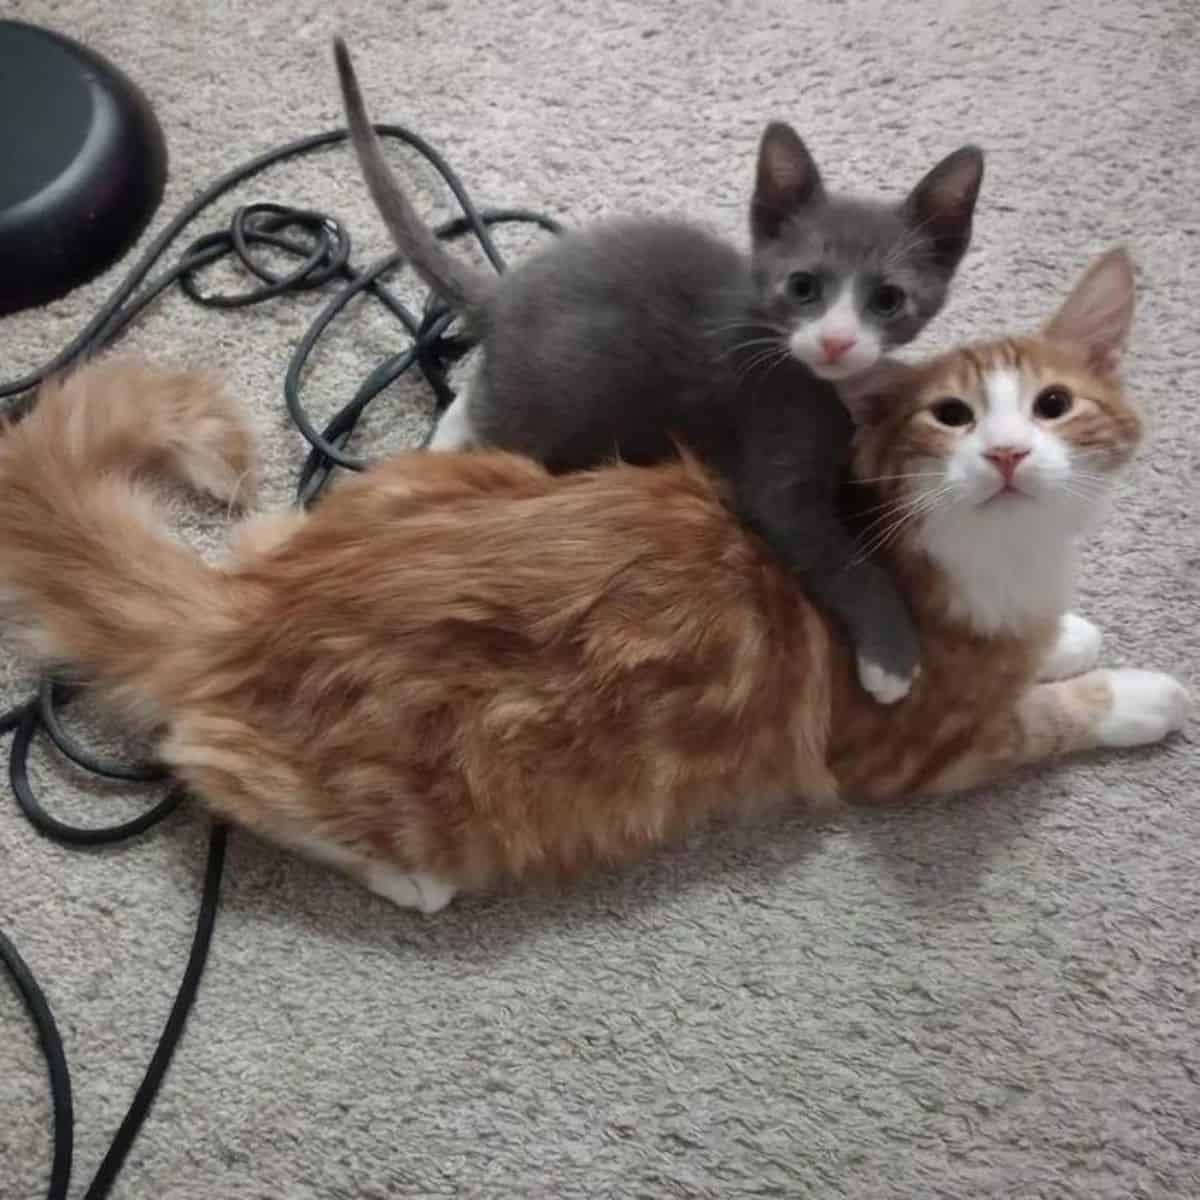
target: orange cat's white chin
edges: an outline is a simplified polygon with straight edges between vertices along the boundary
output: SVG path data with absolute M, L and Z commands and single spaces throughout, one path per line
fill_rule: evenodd
M 986 516 L 989 522 L 999 521 L 1011 525 L 1015 529 L 1026 528 L 1036 532 L 1037 536 L 1066 538 L 1080 534 L 1088 528 L 1088 505 L 1069 491 L 1065 492 L 1054 484 L 1041 481 L 1031 481 L 1025 484 L 1013 483 L 990 487 L 967 501 L 967 510 Z M 1098 508 L 1107 489 L 1094 484 L 1091 493 Z
M 980 502 L 979 507 L 985 507 L 1008 504 L 1036 503 L 1037 497 L 1031 495 L 1017 486 L 1011 485 L 1002 485 Z
M 1050 486 L 1035 494 L 990 486 L 928 514 L 915 534 L 916 544 L 946 572 L 953 586 L 952 611 L 984 634 L 1023 630 L 1031 622 L 1055 618 L 1064 611 L 1070 596 L 1077 538 L 1086 528 L 1085 511 L 1069 496 Z

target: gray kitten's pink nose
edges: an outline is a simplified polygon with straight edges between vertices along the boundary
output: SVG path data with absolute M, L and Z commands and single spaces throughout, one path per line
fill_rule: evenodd
M 828 363 L 836 363 L 848 353 L 856 344 L 856 339 L 852 337 L 824 336 L 820 338 L 820 345 Z

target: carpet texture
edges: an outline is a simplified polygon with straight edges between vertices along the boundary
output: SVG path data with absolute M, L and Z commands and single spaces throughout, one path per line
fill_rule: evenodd
M 1200 773 L 1194 732 L 1161 749 L 1080 760 L 956 802 L 704 834 L 636 869 L 556 892 L 511 892 L 459 903 L 436 919 L 417 918 L 247 836 L 234 835 L 212 960 L 175 1066 L 113 1195 L 121 1200 L 353 1200 L 389 1197 L 1047 1197 L 1193 1199 L 1200 1193 Z M 347 33 L 376 119 L 407 122 L 447 153 L 480 203 L 532 205 L 578 223 L 606 211 L 681 211 L 741 238 L 757 133 L 770 116 L 792 119 L 834 184 L 896 195 L 956 144 L 978 139 L 989 154 L 975 241 L 952 302 L 923 345 L 1027 326 L 1048 312 L 1093 255 L 1119 240 L 1135 249 L 1143 289 L 1130 376 L 1156 431 L 1088 559 L 1078 607 L 1106 630 L 1108 662 L 1172 670 L 1200 691 L 1197 542 L 1200 225 L 1200 30 L 1194 0 L 1031 0 L 910 3 L 903 0 L 613 0 L 313 2 L 18 0 L 6 13 L 73 33 L 125 66 L 153 97 L 171 148 L 171 181 L 155 230 L 207 181 L 269 145 L 341 124 L 328 37 Z M 200 889 L 207 822 L 191 811 L 135 844 L 103 852 L 70 852 L 36 837 L 9 800 L 0 806 L 0 920 L 46 985 L 73 1067 L 78 1118 L 75 1195 L 91 1176 L 141 1076 L 182 971 Z M 290 349 L 322 301 L 314 296 L 237 313 L 201 312 L 174 294 L 138 323 L 125 345 L 173 362 L 217 364 L 255 413 L 269 457 L 269 498 L 288 498 L 305 447 L 284 418 L 280 385 Z M 0 1197 L 27 1200 L 43 1194 L 51 1147 L 44 1067 L 15 994 L 0 985 Z M 269 198 L 336 212 L 354 232 L 359 263 L 388 249 L 348 152 L 338 149 L 262 177 L 223 206 Z M 400 340 L 393 325 L 362 303 L 321 348 L 304 387 L 312 413 L 329 413 Z M 76 332 L 120 278 L 126 265 L 47 309 L 0 321 L 0 373 L 8 377 L 39 364 Z M 47 804 L 63 817 L 104 823 L 145 804 L 128 788 L 98 788 L 40 750 L 34 772 Z M 430 399 L 414 385 L 380 401 L 368 444 L 401 446 L 425 429 Z M 428 212 L 449 215 L 449 195 L 413 155 L 395 154 Z M 180 512 L 198 545 L 219 545 L 220 515 Z M 4 703 L 27 695 L 29 679 L 2 646 Z

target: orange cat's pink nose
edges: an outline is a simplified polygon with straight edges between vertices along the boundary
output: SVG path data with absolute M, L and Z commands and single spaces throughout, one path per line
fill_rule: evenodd
M 1000 473 L 1006 484 L 1011 482 L 1018 466 L 1028 455 L 1030 451 L 1009 447 L 999 447 L 986 452 L 985 456 L 996 468 Z
M 856 339 L 852 337 L 824 336 L 820 338 L 820 345 L 828 363 L 836 363 L 848 353 L 856 344 Z

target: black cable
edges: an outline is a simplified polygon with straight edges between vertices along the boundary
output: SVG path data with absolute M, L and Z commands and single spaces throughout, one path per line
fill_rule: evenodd
M 42 381 L 82 357 L 110 345 L 135 317 L 177 278 L 180 266 L 154 282 L 131 303 L 129 299 L 185 228 L 220 197 L 270 167 L 343 141 L 348 137 L 347 131 L 339 129 L 305 138 L 274 148 L 220 177 L 191 202 L 157 236 L 123 282 L 78 335 L 48 363 L 22 377 L 0 385 L 0 401 L 26 398 Z M 464 213 L 463 231 L 471 230 L 497 271 L 502 271 L 505 264 L 488 231 L 488 214 L 479 214 L 460 180 L 439 153 L 418 135 L 399 125 L 376 125 L 375 130 L 382 138 L 399 140 L 414 149 L 430 163 L 448 185 Z M 530 212 L 525 219 L 555 233 L 560 227 L 549 218 Z M 205 265 L 223 256 L 219 253 L 191 266 Z
M 38 983 L 15 947 L 0 929 L 0 960 L 7 969 L 36 1028 L 47 1066 L 53 1109 L 53 1158 L 48 1194 L 49 1200 L 60 1200 L 67 1195 L 72 1165 L 74 1117 L 72 1091 L 68 1067 L 61 1039 L 50 1008 Z
M 158 824 L 178 807 L 183 797 L 182 790 L 174 789 L 156 806 L 132 820 L 114 826 L 79 827 L 66 824 L 45 811 L 33 792 L 28 771 L 28 755 L 34 737 L 42 722 L 41 702 L 28 706 L 16 732 L 11 750 L 9 768 L 10 784 L 18 804 L 26 817 L 40 833 L 62 844 L 77 846 L 105 845 L 127 840 Z M 84 759 L 75 761 L 82 769 L 89 770 L 89 756 L 85 755 Z M 109 772 L 103 772 L 102 778 L 114 778 Z
M 111 780 L 148 783 L 164 780 L 168 775 L 160 765 L 151 763 L 130 766 L 101 760 L 73 739 L 61 725 L 56 706 L 68 703 L 73 694 L 65 685 L 48 677 L 42 683 L 39 690 L 38 711 L 43 726 L 61 753 L 83 769 Z
M 370 403 L 404 373 L 417 368 L 433 391 L 435 411 L 443 410 L 453 398 L 447 371 L 474 346 L 470 339 L 454 330 L 454 316 L 433 296 L 428 297 L 418 317 L 380 281 L 402 261 L 395 253 L 361 271 L 352 264 L 350 235 L 336 219 L 316 211 L 263 202 L 238 207 L 228 227 L 194 239 L 175 263 L 151 280 L 150 275 L 185 229 L 223 195 L 274 165 L 338 144 L 348 138 L 345 130 L 333 130 L 274 148 L 224 175 L 195 197 L 154 239 L 127 276 L 79 334 L 44 366 L 0 386 L 0 411 L 17 419 L 36 402 L 37 387 L 50 377 L 110 347 L 144 310 L 174 285 L 199 306 L 232 310 L 341 283 L 294 349 L 284 381 L 284 403 L 294 423 L 311 448 L 297 480 L 297 502 L 307 507 L 317 500 L 338 468 L 361 470 L 367 463 L 345 449 Z M 98 846 L 129 840 L 160 824 L 181 805 L 185 793 L 178 787 L 136 818 L 111 826 L 72 826 L 46 812 L 33 792 L 28 755 L 38 732 L 44 730 L 60 754 L 78 768 L 106 779 L 147 784 L 167 777 L 158 764 L 114 764 L 91 753 L 64 729 L 59 714 L 75 692 L 63 682 L 46 679 L 36 696 L 0 715 L 0 735 L 14 733 L 9 759 L 10 784 L 22 813 L 42 835 L 67 846 Z M 366 292 L 402 325 L 408 345 L 375 367 L 321 431 L 311 423 L 301 401 L 301 382 L 308 359 L 324 332 L 354 297 Z M 102 1200 L 109 1192 L 150 1109 L 181 1036 L 205 966 L 218 906 L 227 835 L 225 825 L 213 822 L 203 892 L 187 968 L 146 1074 L 84 1198 Z M 10 940 L 0 931 L 0 962 L 8 970 L 36 1027 L 47 1064 L 54 1117 L 54 1155 L 48 1200 L 66 1200 L 73 1156 L 73 1114 L 70 1076 L 60 1037 L 41 988 Z M 377 125 L 378 135 L 407 144 L 431 164 L 452 192 L 464 214 L 437 227 L 437 237 L 452 241 L 472 234 L 498 273 L 506 265 L 489 232 L 493 226 L 520 222 L 556 235 L 562 228 L 549 217 L 522 209 L 477 211 L 461 181 L 437 151 L 414 132 L 398 125 Z M 203 291 L 201 272 L 224 258 L 234 258 L 257 284 L 234 295 Z M 278 276 L 254 256 L 264 249 L 280 252 L 298 261 L 293 270 Z
M 150 1109 L 179 1042 L 206 963 L 217 911 L 227 840 L 227 826 L 215 823 L 211 834 L 199 915 L 185 972 L 166 1023 L 147 1070 L 123 1121 L 85 1195 L 85 1200 L 102 1200 L 107 1196 Z
M 185 973 L 154 1055 L 121 1126 L 85 1195 L 85 1200 L 102 1200 L 107 1196 L 150 1108 L 182 1034 L 206 961 L 216 916 L 227 841 L 227 827 L 216 823 L 211 834 L 200 911 Z M 37 1030 L 48 1070 L 53 1110 L 53 1134 L 54 1152 L 47 1200 L 67 1200 L 73 1156 L 74 1117 L 72 1087 L 62 1042 L 48 1002 L 29 968 L 7 936 L 0 929 L 0 960 L 9 972 Z

